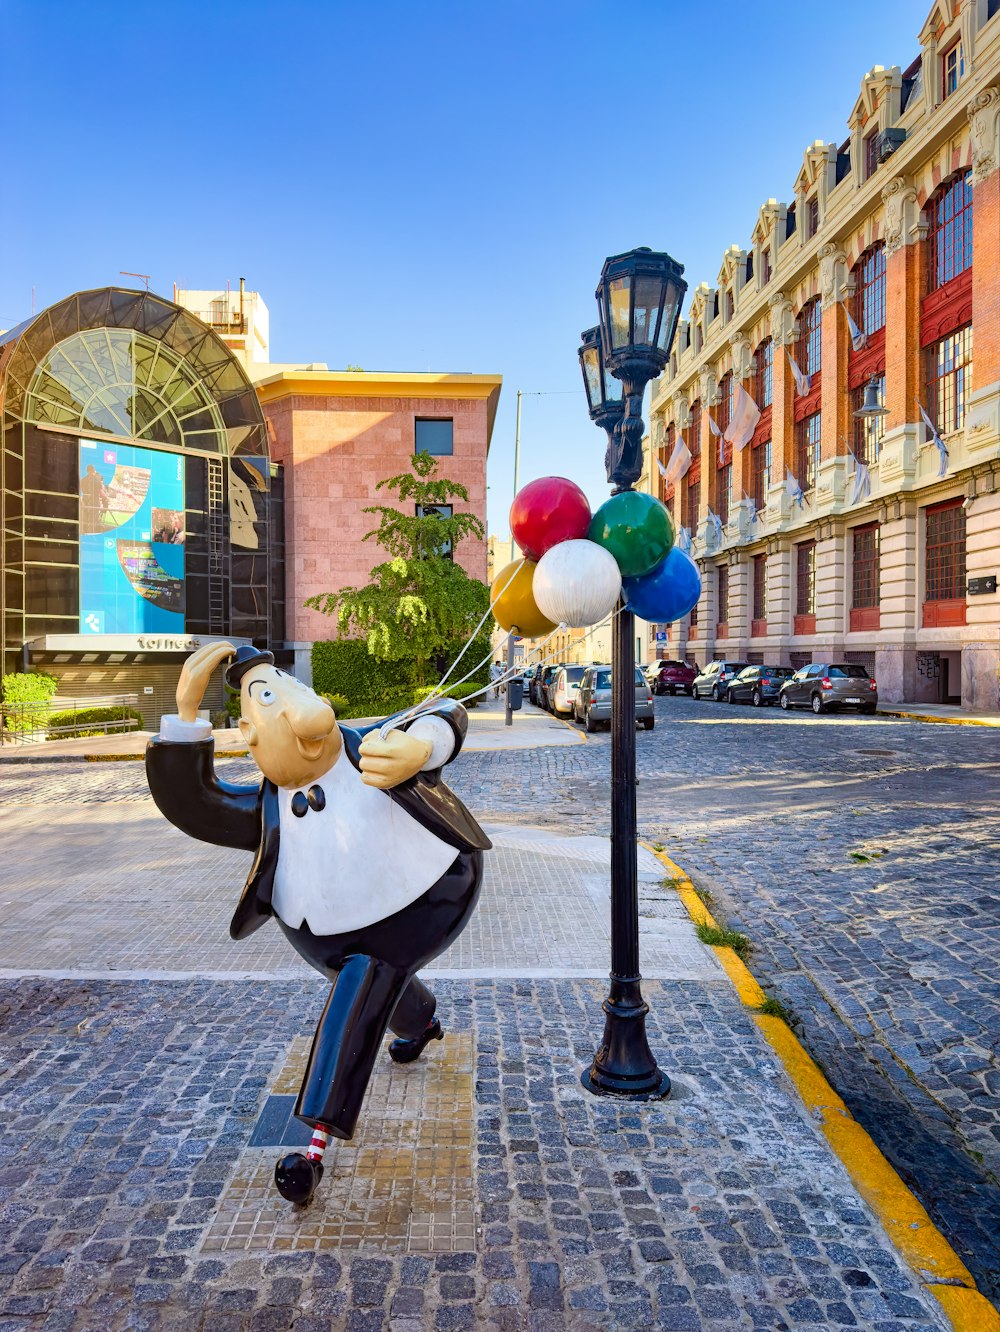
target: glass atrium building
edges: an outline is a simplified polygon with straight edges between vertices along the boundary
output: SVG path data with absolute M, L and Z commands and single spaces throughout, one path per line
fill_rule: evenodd
M 239 361 L 212 330 L 183 308 L 149 292 L 109 288 L 78 293 L 0 336 L 0 407 L 2 414 L 3 561 L 0 585 L 3 631 L 3 671 L 42 669 L 60 677 L 59 696 L 80 698 L 134 692 L 148 723 L 172 707 L 172 690 L 184 657 L 198 641 L 220 637 L 280 648 L 284 639 L 282 473 L 269 455 L 268 430 L 257 396 Z

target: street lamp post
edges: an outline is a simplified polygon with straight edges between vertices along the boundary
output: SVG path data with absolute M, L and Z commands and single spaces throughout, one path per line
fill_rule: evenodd
M 670 1093 L 670 1079 L 657 1065 L 644 1030 L 648 1006 L 642 998 L 639 965 L 636 786 L 634 616 L 620 603 L 612 628 L 611 972 L 608 996 L 602 1004 L 606 1017 L 603 1041 L 580 1080 L 589 1091 L 640 1100 L 661 1098 Z M 632 489 L 642 470 L 642 400 L 646 384 L 663 371 L 670 353 L 686 285 L 682 278 L 683 268 L 668 255 L 641 248 L 606 260 L 597 293 L 601 325 L 583 334 L 579 355 L 591 418 L 609 434 L 606 473 L 615 495 Z M 616 380 L 621 381 L 616 393 L 608 388 Z

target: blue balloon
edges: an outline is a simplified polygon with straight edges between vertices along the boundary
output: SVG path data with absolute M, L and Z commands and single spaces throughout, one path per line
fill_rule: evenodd
M 675 546 L 658 566 L 648 573 L 637 577 L 623 579 L 622 595 L 628 609 L 644 620 L 654 623 L 668 623 L 683 618 L 698 602 L 701 594 L 702 580 L 697 566 L 687 554 Z

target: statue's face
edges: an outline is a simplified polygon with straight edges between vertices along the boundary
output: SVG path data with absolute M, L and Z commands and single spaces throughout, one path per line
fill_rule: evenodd
M 240 729 L 262 774 L 277 785 L 303 787 L 318 779 L 332 767 L 342 749 L 342 740 L 333 709 L 309 687 L 272 665 L 262 664 L 249 670 L 241 679 L 241 711 Z

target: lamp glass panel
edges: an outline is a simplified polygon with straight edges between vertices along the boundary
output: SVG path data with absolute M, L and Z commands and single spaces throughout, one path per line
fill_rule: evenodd
M 610 328 L 612 349 L 617 349 L 628 346 L 630 341 L 630 320 L 629 316 L 631 277 L 627 275 L 622 277 L 611 279 L 609 283 Z
M 597 347 L 588 347 L 583 350 L 582 357 L 582 363 L 585 382 L 590 408 L 600 407 L 602 395 L 601 390 L 600 365 Z
M 671 283 L 667 290 L 660 327 L 657 337 L 657 347 L 665 353 L 669 352 L 676 326 L 679 310 L 679 297 L 676 289 Z
M 617 402 L 622 400 L 623 387 L 621 381 L 615 378 L 609 370 L 605 370 L 604 380 L 605 384 L 605 399 L 609 402 Z
M 653 345 L 656 329 L 657 318 L 663 289 L 661 280 L 655 276 L 638 276 L 636 280 L 634 312 L 634 322 L 633 341 L 635 345 Z

